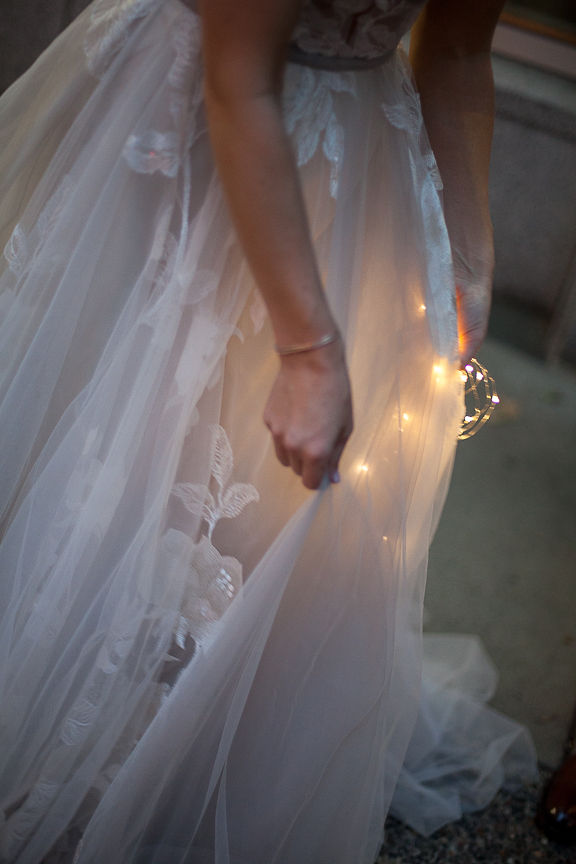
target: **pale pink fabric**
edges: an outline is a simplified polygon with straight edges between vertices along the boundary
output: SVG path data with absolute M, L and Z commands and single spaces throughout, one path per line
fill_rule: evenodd
M 406 61 L 400 52 L 376 71 L 336 73 L 292 66 L 286 72 L 284 107 L 327 294 L 346 341 L 355 400 L 356 429 L 344 456 L 341 485 L 312 495 L 277 462 L 260 414 L 276 369 L 271 332 L 233 231 L 210 149 L 203 104 L 200 23 L 194 12 L 176 0 L 96 0 L 0 101 L 0 425 L 2 539 L 0 545 L 0 858 L 3 864 L 69 863 L 82 833 L 81 864 L 373 864 L 389 806 L 424 832 L 486 801 L 504 779 L 530 773 L 534 757 L 523 729 L 485 709 L 495 676 L 474 641 L 433 643 L 421 701 L 421 619 L 428 547 L 446 491 L 463 407 L 456 357 L 456 325 L 451 260 L 436 171 Z M 387 39 L 397 42 L 415 7 L 391 3 Z M 344 6 L 336 5 L 333 31 L 341 34 Z

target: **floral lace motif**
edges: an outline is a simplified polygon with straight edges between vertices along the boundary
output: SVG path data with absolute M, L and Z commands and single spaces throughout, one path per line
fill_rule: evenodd
M 170 128 L 158 129 L 150 128 L 130 135 L 124 148 L 123 155 L 130 167 L 136 172 L 150 174 L 159 172 L 170 178 L 177 176 L 184 155 L 204 128 L 203 115 L 199 109 L 202 101 L 203 91 L 200 57 L 201 43 L 201 33 L 199 21 L 195 15 L 186 12 L 171 31 L 171 39 L 174 51 L 174 59 L 167 76 L 169 117 L 164 120 Z
M 133 24 L 145 16 L 153 9 L 160 6 L 160 0 L 98 0 L 93 4 L 90 14 L 90 20 L 84 44 L 84 49 L 88 68 L 91 73 L 97 77 L 102 77 L 112 59 L 127 41 Z
M 302 51 L 307 53 L 343 57 L 374 58 L 391 49 L 395 48 L 403 35 L 408 32 L 425 0 L 347 0 L 305 0 L 301 14 L 293 35 L 293 42 Z
M 179 145 L 177 133 L 171 132 L 162 133 L 154 130 L 149 130 L 140 135 L 131 135 L 128 139 L 124 149 L 124 157 L 131 168 L 138 173 L 154 173 L 158 171 L 169 177 L 176 177 L 180 161 L 179 154 Z
M 0 846 L 0 859 L 7 861 L 14 860 L 22 844 L 34 828 L 43 812 L 48 809 L 56 797 L 61 788 L 58 783 L 47 781 L 39 781 L 33 788 L 29 795 L 25 804 L 18 809 L 16 813 L 4 822 L 2 842 Z
M 17 281 L 26 274 L 29 268 L 37 256 L 44 247 L 46 239 L 56 224 L 69 196 L 73 185 L 66 175 L 58 188 L 47 201 L 36 221 L 30 229 L 26 230 L 20 222 L 16 225 L 3 251 L 4 257 L 8 264 L 9 269 Z
M 217 425 L 213 429 L 210 451 L 210 474 L 213 484 L 179 483 L 174 486 L 173 493 L 191 514 L 202 517 L 207 531 L 194 546 L 190 567 L 190 578 L 182 608 L 182 614 L 177 628 L 176 639 L 178 646 L 184 649 L 186 636 L 190 634 L 197 644 L 205 640 L 213 625 L 222 615 L 236 595 L 242 584 L 242 565 L 236 558 L 221 555 L 212 542 L 213 532 L 220 519 L 237 517 L 248 504 L 259 500 L 259 493 L 252 484 L 237 482 L 229 483 L 233 470 L 233 454 L 225 429 Z
M 201 52 L 201 29 L 199 19 L 194 15 L 186 14 L 180 21 L 177 29 L 173 32 L 171 37 L 175 53 L 175 58 L 168 74 L 168 81 L 170 88 L 170 112 L 176 128 L 189 109 L 193 125 L 190 135 L 191 141 L 198 130 L 195 123 L 197 109 L 203 99 L 203 82 L 201 72 L 200 56 Z M 190 75 L 196 70 L 198 74 Z
M 10 238 L 4 249 L 4 256 L 13 274 L 19 276 L 23 271 L 28 255 L 28 239 L 22 226 L 18 223 L 14 229 Z
M 439 170 L 424 127 L 420 98 L 412 83 L 408 72 L 402 81 L 402 100 L 391 104 L 383 103 L 381 107 L 389 123 L 396 128 L 406 132 L 417 140 L 419 146 L 430 177 L 436 189 L 441 190 L 443 185 Z
M 423 121 L 419 96 L 413 85 L 410 70 L 406 68 L 402 83 L 400 98 L 393 103 L 383 103 L 381 107 L 389 123 L 406 134 L 410 140 L 407 150 L 414 184 L 423 203 L 423 209 L 426 214 L 428 232 L 436 237 L 430 244 L 433 251 L 428 258 L 426 293 L 427 319 L 433 344 L 440 356 L 453 356 L 457 345 L 457 312 L 453 284 L 446 282 L 445 274 L 451 263 L 442 256 L 442 250 L 447 248 L 448 242 L 441 203 L 438 193 L 444 187 Z
M 352 97 L 356 96 L 355 80 L 353 73 L 319 72 L 302 66 L 295 77 L 288 76 L 284 94 L 284 113 L 286 129 L 293 139 L 298 165 L 302 166 L 310 162 L 322 139 L 322 150 L 331 165 L 330 194 L 333 198 L 337 196 L 341 167 L 344 156 L 344 130 L 337 118 L 334 104 L 333 93 L 349 93 Z

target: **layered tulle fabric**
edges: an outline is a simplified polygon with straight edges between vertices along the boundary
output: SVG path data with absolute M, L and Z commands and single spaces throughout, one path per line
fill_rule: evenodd
M 404 761 L 420 704 L 421 620 L 427 550 L 446 490 L 462 410 L 450 258 L 433 159 L 424 139 L 418 103 L 400 54 L 378 70 L 337 73 L 290 66 L 286 76 L 285 117 L 297 157 L 324 284 L 347 344 L 357 425 L 342 464 L 342 484 L 313 495 L 277 463 L 260 415 L 276 369 L 270 329 L 234 236 L 212 160 L 202 104 L 201 32 L 196 14 L 178 2 L 99 2 L 84 13 L 0 102 L 0 230 L 6 248 L 0 279 L 0 428 L 2 523 L 0 554 L 0 793 L 3 815 L 0 860 L 17 864 L 70 860 L 81 835 L 76 861 L 94 864 L 329 864 L 373 861 L 400 771 L 397 811 L 428 831 L 467 808 L 482 805 L 502 780 L 502 754 L 516 747 L 515 777 L 529 771 L 533 754 L 520 729 L 503 719 L 491 727 L 472 683 L 477 663 L 469 665 L 464 696 L 449 686 L 454 712 L 444 712 L 450 650 L 436 664 L 436 694 L 423 700 L 410 758 Z M 438 782 L 434 745 L 439 742 L 451 765 Z M 466 747 L 479 728 L 495 739 L 490 748 Z M 463 699 L 475 716 L 459 713 Z

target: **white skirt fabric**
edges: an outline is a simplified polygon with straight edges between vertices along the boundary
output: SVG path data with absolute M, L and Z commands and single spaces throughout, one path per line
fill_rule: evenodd
M 285 118 L 301 172 L 312 231 L 327 294 L 346 341 L 355 401 L 356 428 L 344 456 L 341 484 L 311 494 L 277 461 L 260 415 L 277 367 L 268 322 L 234 235 L 211 156 L 202 101 L 201 31 L 196 14 L 177 0 L 96 0 L 0 100 L 0 378 L 1 528 L 0 561 L 0 861 L 21 864 L 74 861 L 89 864 L 373 864 L 389 809 L 425 833 L 488 801 L 501 784 L 532 776 L 535 755 L 525 730 L 482 706 L 493 688 L 493 673 L 475 639 L 430 638 L 421 697 L 421 620 L 428 546 L 445 496 L 462 410 L 450 254 L 435 168 L 404 57 L 399 53 L 377 70 L 332 72 L 291 65 L 286 73 Z

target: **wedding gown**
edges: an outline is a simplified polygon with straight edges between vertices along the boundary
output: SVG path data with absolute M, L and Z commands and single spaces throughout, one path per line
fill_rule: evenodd
M 270 327 L 232 230 L 211 155 L 202 100 L 201 28 L 196 12 L 177 0 L 95 0 L 0 100 L 0 239 L 5 250 L 0 272 L 0 431 L 2 516 L 0 621 L 0 861 L 21 864 L 75 860 L 83 864 L 372 864 L 382 841 L 385 814 L 391 810 L 424 833 L 488 801 L 502 782 L 531 775 L 534 757 L 526 731 L 482 705 L 494 686 L 493 672 L 474 638 L 429 637 L 421 696 L 421 621 L 427 551 L 445 495 L 462 411 L 450 255 L 436 170 L 405 58 L 395 47 L 422 5 L 418 0 L 305 2 L 286 72 L 284 105 L 326 292 L 345 338 L 355 401 L 356 428 L 343 459 L 341 484 L 312 494 L 277 462 L 260 414 L 277 368 Z

